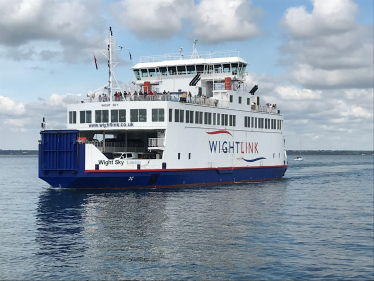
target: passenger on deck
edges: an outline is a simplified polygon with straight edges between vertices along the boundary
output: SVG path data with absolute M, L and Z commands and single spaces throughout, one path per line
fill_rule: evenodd
M 99 100 L 100 103 L 102 100 L 102 96 L 100 94 L 98 98 Z
M 143 93 L 140 89 L 139 94 L 139 95 L 143 95 Z
M 122 93 L 121 91 L 119 94 L 119 100 L 122 101 L 123 100 Z
M 165 95 L 167 94 L 165 90 L 164 90 L 162 94 Z

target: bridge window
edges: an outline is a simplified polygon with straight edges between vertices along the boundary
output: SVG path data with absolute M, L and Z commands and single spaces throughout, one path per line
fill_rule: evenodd
M 230 73 L 230 64 L 223 64 L 223 72 L 226 73 Z
M 141 74 L 139 69 L 134 69 L 134 71 L 133 71 L 135 76 L 137 80 L 140 80 Z
M 131 122 L 147 122 L 147 110 L 145 109 L 130 109 L 130 118 Z
M 170 109 L 169 110 L 169 122 L 172 122 L 172 111 L 174 110 Z
M 239 73 L 242 74 L 244 73 L 246 68 L 246 64 L 244 64 L 240 63 L 239 66 Z
M 155 69 L 149 69 L 148 72 L 149 72 L 149 76 L 151 77 L 155 77 L 156 76 L 156 72 Z
M 76 124 L 76 111 L 69 111 L 69 124 Z
M 247 105 L 250 105 L 250 98 L 247 98 Z
M 91 123 L 91 111 L 80 111 L 80 123 Z
M 164 109 L 152 109 L 152 122 L 164 122 Z
M 195 74 L 196 73 L 195 66 L 196 65 L 188 65 L 187 68 L 187 74 Z
M 159 69 L 161 73 L 162 76 L 166 76 L 167 74 L 167 68 L 165 67 L 160 67 Z
M 236 63 L 232 64 L 231 63 L 232 75 L 237 75 L 238 73 L 238 64 Z
M 186 74 L 186 66 L 179 66 L 177 67 L 178 73 L 178 75 L 181 75 Z
M 176 75 L 176 67 L 175 66 L 171 66 L 169 67 L 168 68 L 168 74 L 171 75 Z
M 216 125 L 216 113 L 213 113 L 213 125 Z
M 222 114 L 217 113 L 217 125 L 220 125 L 220 115 Z
M 147 69 L 143 69 L 141 70 L 142 76 L 143 77 L 148 77 L 148 70 Z
M 230 95 L 230 103 L 234 102 L 233 101 L 233 95 Z
M 196 65 L 196 72 L 199 73 L 204 73 L 204 65 Z
M 214 66 L 214 72 L 217 73 L 221 73 L 222 71 L 222 65 L 221 64 L 217 65 L 219 64 L 215 65 Z
M 239 104 L 243 103 L 242 102 L 242 97 L 239 96 L 238 99 Z
M 107 110 L 95 110 L 95 123 L 100 123 L 109 122 L 109 111 Z

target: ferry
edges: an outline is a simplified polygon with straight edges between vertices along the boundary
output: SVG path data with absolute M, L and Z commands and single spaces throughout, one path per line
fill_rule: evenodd
M 102 87 L 90 92 L 80 102 L 67 105 L 66 130 L 46 130 L 44 117 L 39 145 L 39 178 L 56 188 L 166 188 L 199 186 L 282 179 L 287 169 L 288 164 L 283 132 L 284 126 L 283 118 L 277 106 L 261 105 L 260 96 L 256 95 L 258 85 L 248 86 L 247 62 L 241 58 L 238 51 L 206 52 L 198 52 L 196 38 L 193 44 L 193 51 L 187 55 L 181 47 L 178 54 L 144 57 L 140 57 L 140 62 L 133 66 L 134 80 L 125 90 L 121 88 L 115 76 L 115 70 L 118 63 L 118 54 L 123 47 L 117 48 L 111 27 L 109 33 L 109 43 L 106 50 L 101 52 L 108 58 L 109 76 L 108 83 Z

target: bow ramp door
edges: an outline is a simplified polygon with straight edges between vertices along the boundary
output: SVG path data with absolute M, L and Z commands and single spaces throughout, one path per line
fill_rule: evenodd
M 40 162 L 41 168 L 43 172 L 52 171 L 77 171 L 78 167 L 78 145 L 77 141 L 78 137 L 78 130 L 55 130 L 53 131 L 41 131 L 40 157 Z

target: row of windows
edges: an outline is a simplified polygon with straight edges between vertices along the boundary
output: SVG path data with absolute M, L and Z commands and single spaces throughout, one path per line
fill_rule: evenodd
M 217 113 L 206 112 L 194 111 L 186 110 L 186 113 L 184 114 L 184 110 L 176 109 L 174 111 L 174 122 L 178 122 L 183 123 L 184 121 L 184 116 L 185 116 L 186 123 L 190 123 L 211 125 L 234 126 L 236 126 L 236 115 L 221 114 Z M 173 122 L 173 109 L 169 109 L 169 122 Z
M 263 118 L 251 117 L 245 116 L 244 119 L 244 127 L 251 128 L 256 128 L 275 129 L 279 130 L 283 129 L 283 120 L 271 119 L 267 118 Z
M 174 122 L 196 124 L 231 126 L 236 126 L 236 115 L 223 114 L 207 112 L 195 111 L 175 109 L 173 114 L 173 109 L 169 109 L 169 122 L 173 122 L 173 117 L 174 115 Z M 283 120 L 244 116 L 244 127 L 249 128 L 272 129 L 283 130 Z M 147 109 L 130 109 L 130 122 L 147 122 Z M 110 110 L 110 122 L 126 122 L 126 112 L 125 108 L 120 110 Z M 105 123 L 109 122 L 109 110 L 95 110 L 95 123 Z M 165 118 L 164 109 L 152 109 L 152 122 L 164 122 Z M 80 123 L 92 123 L 91 111 L 80 111 Z M 69 111 L 69 124 L 76 124 L 76 111 Z
M 242 104 L 242 97 L 240 96 L 238 96 L 238 103 L 241 104 Z M 230 103 L 233 103 L 233 95 L 230 95 L 229 100 L 230 98 Z M 250 98 L 247 98 L 247 105 L 250 105 Z
M 142 69 L 134 69 L 134 73 L 138 81 L 142 77 L 151 77 L 173 75 L 195 74 L 198 73 L 232 73 L 232 75 L 235 75 L 244 73 L 247 64 L 239 63 L 233 63 L 231 64 L 225 64 L 203 65 L 193 65 L 171 66 L 167 66 L 154 68 Z
M 147 122 L 147 109 L 130 109 L 130 122 Z M 125 108 L 120 110 L 110 110 L 110 122 L 126 122 L 126 112 Z M 95 123 L 105 123 L 109 122 L 109 110 L 95 110 Z M 164 122 L 164 109 L 152 109 L 152 122 Z M 88 123 L 92 123 L 92 115 L 91 111 L 80 111 L 80 124 Z M 69 124 L 77 124 L 76 117 L 76 111 L 69 111 Z

